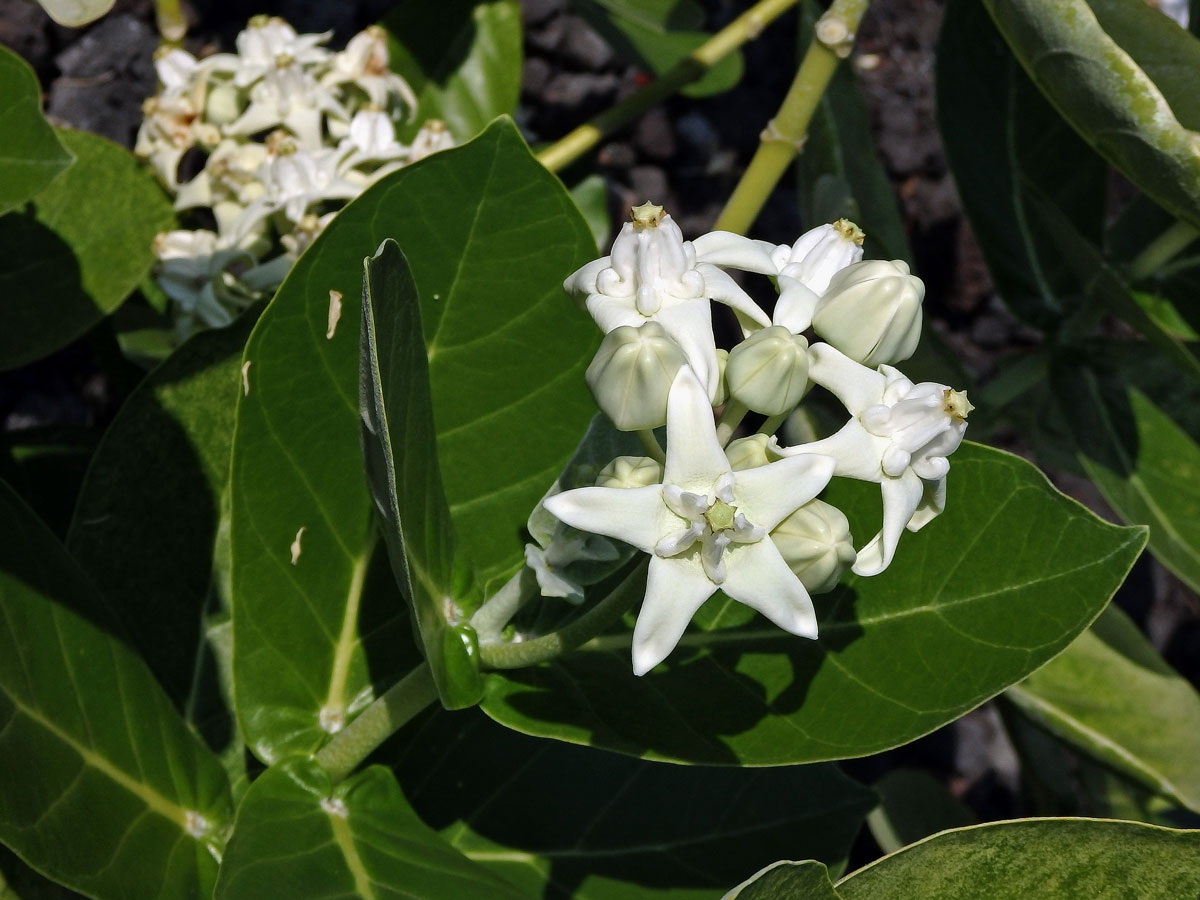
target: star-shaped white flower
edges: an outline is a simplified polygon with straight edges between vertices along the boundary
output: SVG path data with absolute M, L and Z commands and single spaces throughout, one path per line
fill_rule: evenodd
M 648 203 L 633 210 L 633 221 L 626 223 L 613 244 L 610 255 L 585 265 L 564 281 L 564 288 L 582 301 L 603 332 L 608 333 L 621 326 L 637 327 L 654 320 L 678 343 L 711 399 L 717 395 L 719 374 L 709 300 L 717 300 L 733 308 L 741 320 L 763 328 L 771 321 L 731 277 L 714 265 L 699 262 L 691 242 L 684 241 L 678 225 L 659 207 Z
M 948 457 L 962 442 L 971 405 L 964 394 L 932 381 L 915 384 L 893 367 L 884 364 L 875 370 L 862 366 L 826 343 L 811 346 L 809 378 L 834 393 L 853 417 L 830 438 L 789 448 L 775 448 L 783 455 L 821 453 L 836 460 L 835 475 L 880 483 L 884 513 L 881 531 L 859 552 L 852 571 L 861 576 L 877 575 L 889 566 L 904 528 L 916 532 L 944 510 Z
M 547 498 L 543 504 L 554 516 L 576 528 L 619 539 L 650 555 L 646 593 L 633 635 L 633 666 L 635 674 L 644 675 L 672 651 L 696 610 L 718 589 L 761 613 L 788 632 L 810 638 L 817 637 L 816 615 L 808 592 L 787 565 L 769 534 L 784 518 L 820 493 L 833 473 L 833 460 L 817 455 L 798 455 L 754 469 L 734 472 L 717 439 L 708 394 L 687 365 L 676 376 L 668 399 L 666 459 L 662 483 L 636 488 L 584 487 Z

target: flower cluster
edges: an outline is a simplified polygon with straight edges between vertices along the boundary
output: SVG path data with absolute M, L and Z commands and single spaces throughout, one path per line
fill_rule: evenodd
M 298 256 L 343 204 L 386 173 L 454 143 L 442 123 L 427 120 L 409 146 L 397 141 L 396 123 L 413 116 L 418 103 L 406 81 L 389 71 L 386 33 L 374 26 L 357 35 L 338 53 L 323 46 L 331 34 L 298 34 L 282 19 L 257 16 L 236 38 L 237 54 L 222 53 L 198 59 L 181 49 L 163 49 L 154 60 L 162 88 L 147 101 L 136 147 L 175 198 L 176 210 L 192 211 L 210 227 L 161 234 L 156 242 L 158 284 L 177 305 L 177 325 L 182 338 L 197 327 L 226 325 L 249 301 L 279 285 Z M 205 155 L 203 167 L 191 179 L 181 183 L 181 164 L 188 153 Z
M 663 208 L 648 204 L 635 208 L 607 256 L 582 267 L 564 283 L 606 334 L 586 376 L 597 403 L 618 430 L 638 432 L 652 457 L 618 457 L 591 484 L 552 494 L 542 504 L 561 524 L 527 553 L 546 595 L 582 598 L 582 589 L 571 581 L 572 565 L 618 555 L 580 534 L 600 535 L 650 554 L 646 591 L 633 636 L 633 671 L 643 675 L 669 655 L 698 608 L 718 589 L 792 633 L 815 639 L 819 627 L 810 594 L 832 590 L 848 568 L 860 576 L 877 575 L 891 563 L 903 530 L 916 531 L 944 509 L 948 456 L 961 444 L 971 406 L 965 394 L 933 382 L 913 383 L 892 365 L 913 355 L 920 336 L 923 285 L 901 261 L 862 261 L 864 234 L 847 219 L 813 229 L 789 245 L 778 246 L 719 231 L 688 242 Z M 880 532 L 856 551 L 845 514 L 818 497 L 834 475 L 873 482 L 881 487 L 883 512 Z M 850 419 L 829 438 L 785 447 L 773 432 L 795 411 L 811 385 L 823 386 L 840 401 Z M 723 270 L 732 268 L 768 276 L 779 292 L 771 317 Z M 727 352 L 718 348 L 712 326 L 711 299 L 732 307 L 744 338 Z M 750 412 L 766 417 L 758 433 L 730 440 Z M 659 451 L 653 429 L 666 425 L 666 451 Z

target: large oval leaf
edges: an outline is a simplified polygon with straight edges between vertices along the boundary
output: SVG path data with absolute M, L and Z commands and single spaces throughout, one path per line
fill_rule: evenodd
M 519 96 L 522 67 L 522 37 L 519 5 L 511 0 L 441 0 L 437 3 L 401 3 L 380 22 L 389 34 L 390 67 L 406 79 L 418 98 L 418 109 L 407 124 L 401 128 L 401 140 L 409 140 L 427 119 L 441 119 L 458 142 L 465 142 L 483 130 L 497 116 L 514 113 Z
M 396 772 L 416 810 L 459 850 L 522 888 L 530 897 L 571 896 L 578 900 L 712 900 L 731 883 L 783 855 L 819 859 L 840 873 L 851 845 L 875 796 L 830 765 L 752 769 L 671 766 L 519 735 L 472 711 L 436 716 L 414 735 Z
M 1184 900 L 1200 893 L 1200 831 L 1180 831 L 1127 822 L 1080 819 L 1037 819 L 989 824 L 947 832 L 914 844 L 849 875 L 835 886 L 842 900 L 957 900 L 964 897 L 986 897 L 990 900 L 1027 900 L 1036 896 L 1061 900 L 1091 900 L 1095 898 L 1137 898 L 1141 900 Z
M 422 305 L 441 472 L 460 548 L 484 583 L 509 575 L 523 560 L 520 532 L 530 511 L 569 456 L 595 410 L 582 376 L 596 339 L 590 319 L 573 309 L 561 289 L 562 279 L 595 252 L 590 233 L 561 184 L 536 163 L 510 121 L 500 121 L 469 145 L 434 155 L 379 182 L 343 210 L 298 262 L 251 336 L 245 355 L 246 394 L 240 399 L 233 455 L 233 577 L 237 696 L 240 719 L 251 747 L 266 760 L 288 751 L 312 752 L 395 671 L 394 661 L 382 660 L 369 672 L 356 628 L 357 577 L 376 536 L 359 442 L 358 331 L 363 260 L 386 238 L 396 239 L 408 258 Z M 330 330 L 330 290 L 340 293 L 340 323 Z
M 652 758 L 690 762 L 771 765 L 819 761 L 863 755 L 902 744 L 951 721 L 1039 667 L 1065 647 L 1099 613 L 1146 542 L 1144 529 L 1111 526 L 1054 490 L 1034 467 L 1013 455 L 976 445 L 964 445 L 952 461 L 946 512 L 916 535 L 906 535 L 888 572 L 870 579 L 852 578 L 836 593 L 816 598 L 821 638 L 809 643 L 757 621 L 741 629 L 686 633 L 667 665 L 640 679 L 630 673 L 628 630 L 595 639 L 579 651 L 533 669 L 488 673 L 483 709 L 514 729 Z M 877 529 L 878 488 L 838 479 L 832 501 L 847 511 L 857 536 Z
M 83 132 L 60 130 L 58 135 L 77 161 L 32 200 L 30 207 L 0 217 L 0 243 L 5 249 L 0 265 L 0 369 L 11 368 L 38 359 L 77 338 L 123 302 L 155 262 L 151 245 L 157 233 L 170 227 L 174 214 L 160 187 L 129 151 L 100 137 Z
M 229 679 L 230 624 L 228 602 L 228 487 L 235 407 L 241 388 L 241 353 L 258 313 L 250 310 L 231 326 L 195 335 L 150 374 L 126 400 L 97 449 L 78 498 L 67 542 L 68 550 L 84 568 L 171 699 L 214 750 L 224 753 L 233 770 L 244 774 L 244 750 L 233 720 Z
M 42 113 L 40 85 L 34 72 L 24 60 L 4 47 L 0 47 L 0 95 L 3 99 L 0 108 L 0 216 L 24 203 L 49 184 L 71 164 L 73 157 L 63 146 Z
M 402 794 L 392 772 L 377 765 L 336 786 L 314 760 L 296 758 L 275 765 L 255 781 L 239 808 L 235 826 L 223 858 L 215 900 L 259 900 L 266 897 L 285 897 L 289 900 L 324 900 L 335 897 L 369 900 L 445 900 L 449 898 L 487 898 L 491 900 L 519 900 L 524 896 L 499 877 L 455 851 L 417 817 Z
M 1153 647 L 1124 614 L 1112 606 L 1062 654 L 1021 683 L 1010 688 L 1004 695 L 1036 722 L 1154 792 L 1162 794 L 1200 813 L 1200 694 L 1159 656 Z
M 998 291 L 1014 314 L 1037 327 L 1048 328 L 1068 312 L 1062 301 L 1076 290 L 1078 279 L 1065 265 L 1048 229 L 1034 211 L 1028 186 L 1036 188 L 1068 216 L 1085 238 L 1098 243 L 1103 222 L 1107 169 L 1103 161 L 1050 106 L 1022 70 L 978 0 L 951 0 L 947 7 L 936 53 L 936 85 L 939 128 L 961 200 Z
M 1019 61 L 1052 104 L 1093 147 L 1137 186 L 1178 217 L 1200 228 L 1200 134 L 1186 127 L 1154 81 L 1120 45 L 1121 33 L 1108 33 L 1085 0 L 983 0 Z M 1192 40 L 1180 30 L 1181 38 Z
M 134 900 L 152 894 L 169 899 L 209 897 L 216 874 L 215 856 L 231 813 L 228 782 L 219 762 L 186 727 L 142 661 L 127 646 L 74 610 L 82 609 L 112 627 L 90 585 L 54 537 L 4 485 L 0 488 L 0 689 L 0 838 L 35 868 L 76 889 L 103 900 Z

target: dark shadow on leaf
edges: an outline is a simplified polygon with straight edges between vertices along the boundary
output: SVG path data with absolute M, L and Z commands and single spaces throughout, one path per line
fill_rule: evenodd
M 1100 358 L 1086 360 L 1064 353 L 1056 360 L 1052 370 L 1053 389 L 1063 416 L 1069 426 L 1076 452 L 1088 458 L 1121 477 L 1127 477 L 1135 471 L 1139 451 L 1137 428 L 1127 392 L 1126 380 L 1117 369 L 1105 370 Z

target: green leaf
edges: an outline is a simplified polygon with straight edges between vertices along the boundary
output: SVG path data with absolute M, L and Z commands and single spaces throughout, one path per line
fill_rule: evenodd
M 214 900 L 259 900 L 266 897 L 286 897 L 290 900 L 318 900 L 335 897 L 387 900 L 443 900 L 460 897 L 517 900 L 524 896 L 481 866 L 463 857 L 433 832 L 413 812 L 390 771 L 376 765 L 335 786 L 317 763 L 311 759 L 295 758 L 276 764 L 254 782 L 239 808 L 233 833 L 224 854 Z
M 1125 522 L 1150 526 L 1149 545 L 1156 558 L 1190 586 L 1200 591 L 1200 445 L 1140 390 L 1126 385 L 1131 377 L 1121 367 L 1108 377 L 1073 359 L 1063 359 L 1054 371 L 1054 387 L 1062 422 L 1066 424 L 1077 462 Z
M 644 64 L 656 75 L 662 75 L 712 37 L 709 33 L 699 30 L 704 21 L 704 10 L 693 0 L 572 0 L 572 6 L 623 58 Z M 699 79 L 683 88 L 681 93 L 693 97 L 709 96 L 729 90 L 741 81 L 744 61 L 740 52 L 735 51 L 707 70 Z
M 1120 45 L 1126 38 L 1121 32 L 1107 32 L 1085 0 L 983 0 L 1014 54 L 1046 97 L 1089 144 L 1140 189 L 1178 217 L 1200 228 L 1200 134 L 1188 127 L 1197 128 L 1194 92 L 1188 91 L 1191 103 L 1173 110 L 1163 90 Z M 1174 83 L 1165 82 L 1177 104 L 1183 91 Z M 1108 25 L 1131 25 L 1114 14 L 1105 16 Z M 1178 28 L 1180 43 L 1191 39 Z
M 593 174 L 584 178 L 570 190 L 571 195 L 591 231 L 599 253 L 603 254 L 605 248 L 610 247 L 612 226 L 608 208 L 608 187 L 603 175 Z
M 0 844 L 0 900 L 80 900 L 83 896 L 40 875 L 4 846 Z
M 476 711 L 436 716 L 414 735 L 396 771 L 415 809 L 465 855 L 485 865 L 533 897 L 572 897 L 576 900 L 658 900 L 715 900 L 730 884 L 784 854 L 816 859 L 841 872 L 850 846 L 875 796 L 831 765 L 750 769 L 671 766 L 523 736 L 494 724 Z
M 0 437 L 0 478 L 8 483 L 55 534 L 61 538 L 66 534 L 81 484 L 97 444 L 97 436 L 93 430 L 82 426 L 47 426 L 49 427 L 12 430 Z
M 22 205 L 49 184 L 72 163 L 73 157 L 63 146 L 41 112 L 41 87 L 33 70 L 22 58 L 4 47 L 0 47 L 0 131 L 0 215 Z
M 975 816 L 968 807 L 951 794 L 944 783 L 923 771 L 915 769 L 894 769 L 872 785 L 880 797 L 880 805 L 869 814 L 868 821 L 872 836 L 885 853 L 891 853 L 906 845 L 944 830 L 975 824 Z
M 595 410 L 582 376 L 598 338 L 589 317 L 575 309 L 561 289 L 562 279 L 595 253 L 590 233 L 561 184 L 534 160 L 510 121 L 500 121 L 465 147 L 445 151 L 382 179 L 341 212 L 295 266 L 252 334 L 245 353 L 247 395 L 240 397 L 233 455 L 233 578 L 238 718 L 252 747 L 267 760 L 286 752 L 313 752 L 329 735 L 320 722 L 320 709 L 351 716 L 403 669 L 387 654 L 366 663 L 356 623 L 355 571 L 376 539 L 358 434 L 359 322 L 363 258 L 388 238 L 396 239 L 408 259 L 422 305 L 441 472 L 462 559 L 473 563 L 480 585 L 506 577 L 523 561 L 522 529 L 529 513 L 569 456 Z M 341 293 L 341 316 L 329 339 L 329 290 Z M 297 565 L 291 565 L 291 548 L 302 526 Z M 468 611 L 475 597 L 453 598 Z
M 628 629 L 593 640 L 584 649 L 536 668 L 488 673 L 483 710 L 504 724 L 528 733 L 599 746 L 649 758 L 706 763 L 780 765 L 861 756 L 901 744 L 946 724 L 1033 671 L 1063 649 L 1103 608 L 1145 543 L 1145 531 L 1111 526 L 1054 490 L 1033 466 L 1002 451 L 967 444 L 952 459 L 946 512 L 916 535 L 906 534 L 891 568 L 877 578 L 852 578 L 837 592 L 815 598 L 822 637 L 814 643 L 788 635 L 760 620 L 740 629 L 686 633 L 665 666 L 640 679 L 630 673 Z M 847 512 L 859 544 L 878 529 L 878 487 L 838 479 L 829 500 Z
M 73 888 L 101 900 L 142 897 L 150 885 L 158 898 L 207 897 L 216 874 L 215 853 L 231 813 L 228 781 L 219 763 L 185 726 L 143 662 L 108 631 L 112 627 L 90 585 L 54 537 L 6 487 L 0 486 L 0 641 L 0 839 L 36 869 Z
M 1074 273 L 1084 294 L 1097 305 L 1104 307 L 1130 324 L 1151 341 L 1183 370 L 1194 377 L 1200 378 L 1200 362 L 1186 345 L 1145 310 L 1127 284 L 1108 264 L 1099 250 L 1075 228 L 1069 216 L 1038 191 L 1030 188 L 1030 198 L 1034 210 L 1053 236 L 1052 242 Z M 1090 322 L 1093 310 L 1087 310 L 1084 317 Z
M 1159 656 L 1150 643 L 1121 611 L 1112 606 L 1063 653 L 1021 683 L 1010 688 L 1006 696 L 1032 720 L 1125 775 L 1195 811 L 1200 812 L 1200 694 Z
M 895 194 L 876 149 L 866 103 L 851 66 L 838 66 L 820 100 L 809 127 L 803 153 L 796 159 L 802 220 L 809 229 L 845 216 L 859 225 L 867 235 L 863 250 L 868 258 L 899 259 L 912 263 L 912 254 L 900 215 Z M 799 46 L 805 47 L 812 38 L 813 25 L 822 12 L 812 1 L 802 6 Z
M 825 865 L 815 861 L 795 862 L 781 861 L 765 868 L 729 892 L 723 900 L 842 900 L 831 882 Z
M 12 368 L 36 360 L 76 339 L 122 303 L 155 262 L 152 245 L 156 233 L 169 228 L 173 220 L 172 208 L 149 172 L 141 167 L 129 151 L 100 137 L 83 132 L 60 130 L 58 134 L 77 161 L 34 198 L 27 208 L 0 217 L 0 245 L 6 249 L 0 265 L 0 369 Z
M 519 5 L 511 0 L 479 2 L 472 0 L 441 0 L 437 3 L 406 3 L 397 5 L 381 22 L 389 37 L 390 67 L 408 82 L 418 99 L 418 108 L 407 124 L 400 127 L 400 139 L 409 142 L 422 123 L 431 118 L 443 121 L 457 142 L 463 143 L 482 131 L 497 116 L 514 113 L 519 96 L 522 67 L 522 36 Z
M 1025 900 L 1036 897 L 1070 900 L 1135 897 L 1139 900 L 1182 900 L 1200 893 L 1200 831 L 1178 831 L 1135 823 L 1080 819 L 1041 819 L 993 823 L 944 833 L 906 848 L 851 874 L 835 885 L 843 900 L 956 900 L 963 897 L 986 897 L 990 900 Z
M 230 635 L 228 586 L 229 470 L 236 402 L 241 390 L 241 352 L 259 311 L 251 310 L 229 327 L 197 334 L 145 378 L 125 402 L 97 450 L 78 499 L 66 545 L 110 606 L 133 644 L 184 717 L 230 765 L 231 772 L 244 774 L 244 749 L 232 714 L 229 653 Z
M 1093 244 L 1100 241 L 1106 191 L 1107 167 L 1047 103 L 1019 67 L 977 0 L 950 0 L 937 47 L 936 89 L 939 129 L 962 203 L 999 293 L 1013 313 L 1038 328 L 1049 329 L 1067 312 L 1063 301 L 1077 290 L 1077 278 L 1063 263 L 1047 229 L 1030 207 L 1027 186 L 1039 188 Z
M 470 626 L 454 629 L 452 614 L 445 609 L 446 600 L 464 593 L 454 577 L 454 534 L 437 460 L 437 440 L 429 388 L 429 370 L 416 288 L 406 259 L 394 241 L 384 240 L 374 257 L 365 260 L 361 326 L 360 405 L 363 447 L 371 494 L 384 519 L 384 531 L 392 566 L 409 601 L 440 698 L 448 709 L 477 704 L 482 692 L 477 639 Z

